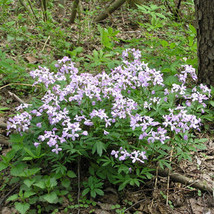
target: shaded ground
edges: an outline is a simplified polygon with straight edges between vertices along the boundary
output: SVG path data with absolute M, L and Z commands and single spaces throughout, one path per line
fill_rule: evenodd
M 133 188 L 129 187 L 119 193 L 115 187 L 110 186 L 105 189 L 105 196 L 97 198 L 95 207 L 89 203 L 87 208 L 74 208 L 66 213 L 79 213 L 85 214 L 89 213 L 100 214 L 121 213 L 156 214 L 165 214 L 169 213 L 180 214 L 210 214 L 214 213 L 214 202 L 212 193 L 205 191 L 204 192 L 187 185 L 174 182 L 170 177 L 161 177 L 158 173 L 153 179 L 146 181 L 144 185 L 139 188 Z M 209 187 L 214 188 L 214 141 L 212 136 L 200 136 L 198 133 L 198 137 L 205 137 L 209 139 L 206 143 L 207 149 L 203 151 L 199 151 L 193 154 L 193 162 L 184 161 L 173 164 L 173 171 L 178 172 L 196 182 L 198 180 L 206 182 Z M 111 24 L 107 21 L 111 26 L 117 26 L 120 31 L 119 37 L 125 40 L 126 39 L 139 38 L 142 36 L 142 28 L 138 28 L 138 26 L 130 20 L 127 13 L 123 15 L 122 19 L 118 20 L 119 13 L 115 13 L 113 17 L 111 17 Z M 4 124 L 10 115 L 14 112 L 14 108 L 19 105 L 19 101 L 14 97 L 9 94 L 10 87 L 6 87 L 0 90 L 1 102 L 1 106 L 8 107 L 9 110 L 0 113 L 0 124 Z M 0 195 L 1 210 L 3 214 L 11 214 L 16 212 L 5 200 L 18 189 L 16 187 L 12 187 L 13 192 L 11 191 L 11 187 L 3 187 L 7 175 L 7 171 L 4 171 L 0 176 L 0 186 L 1 190 Z M 6 131 L 4 127 L 0 125 L 0 132 L 1 154 L 4 154 L 8 151 L 10 147 L 4 143 L 7 139 L 6 135 Z M 85 42 L 84 47 L 85 50 L 83 54 L 90 54 L 94 49 L 99 48 L 100 44 L 95 38 L 92 42 Z M 17 50 L 28 62 L 33 64 L 38 62 L 43 63 L 39 56 L 31 55 L 24 55 L 24 49 Z M 77 202 L 71 202 L 65 197 L 64 203 L 57 213 L 65 213 L 62 210 L 69 205 L 73 205 Z M 77 35 L 72 38 L 73 43 L 78 43 L 78 37 Z M 24 100 L 28 100 L 28 95 L 24 94 L 21 98 Z M 79 27 L 72 25 L 71 30 L 75 31 Z M 13 87 L 12 92 L 16 93 L 16 91 Z M 73 196 L 77 195 L 74 190 Z M 51 46 L 49 50 L 51 53 Z

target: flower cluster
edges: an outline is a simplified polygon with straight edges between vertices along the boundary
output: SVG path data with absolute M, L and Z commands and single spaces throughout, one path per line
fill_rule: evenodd
M 111 155 L 115 156 L 114 157 L 119 159 L 119 161 L 123 161 L 129 158 L 133 161 L 131 162 L 134 163 L 137 161 L 143 163 L 145 162 L 143 161 L 147 159 L 147 158 L 145 154 L 147 153 L 143 151 L 142 152 L 136 151 L 136 150 L 130 153 L 126 150 L 121 147 L 120 148 L 118 151 L 112 150 Z
M 197 88 L 189 90 L 185 84 L 188 73 L 196 81 L 196 77 L 194 69 L 190 66 L 183 66 L 184 69 L 178 77 L 179 82 L 167 88 L 164 84 L 163 74 L 159 71 L 149 68 L 148 65 L 140 60 L 141 51 L 133 49 L 127 49 L 123 54 L 123 64 L 113 69 L 110 74 L 103 72 L 94 76 L 88 73 L 83 73 L 79 74 L 75 64 L 66 56 L 55 65 L 58 70 L 56 73 L 48 71 L 50 69 L 40 67 L 36 70 L 29 73 L 36 80 L 34 84 L 43 83 L 47 89 L 47 91 L 41 100 L 42 104 L 38 107 L 26 106 L 30 109 L 8 120 L 8 132 L 15 130 L 21 133 L 27 131 L 31 126 L 34 120 L 36 121 L 36 126 L 41 132 L 34 143 L 36 147 L 45 143 L 51 148 L 52 152 L 58 153 L 61 150 L 60 145 L 69 141 L 75 142 L 88 135 L 89 137 L 93 136 L 93 131 L 97 130 L 98 126 L 103 128 L 101 133 L 105 138 L 111 135 L 111 130 L 117 130 L 116 125 L 121 127 L 123 125 L 130 128 L 135 136 L 137 135 L 139 142 L 143 141 L 149 143 L 159 142 L 163 144 L 169 140 L 173 133 L 178 134 L 182 133 L 184 139 L 188 139 L 186 136 L 191 129 L 199 129 L 202 121 L 194 115 L 189 107 L 194 104 L 200 104 L 202 111 L 206 106 L 205 102 L 210 96 L 210 89 L 202 84 Z M 124 161 L 127 157 L 131 158 L 133 163 L 137 161 L 143 162 L 146 158 L 144 151 L 134 151 L 129 153 L 124 148 L 117 151 L 112 151 L 112 155 Z M 176 105 L 175 99 L 172 103 L 171 96 L 185 101 L 180 105 Z M 158 111 L 163 108 L 163 104 L 170 106 L 160 115 Z M 130 52 L 134 59 L 129 61 Z M 23 106 L 17 108 L 22 110 Z M 44 126 L 46 130 L 40 128 Z

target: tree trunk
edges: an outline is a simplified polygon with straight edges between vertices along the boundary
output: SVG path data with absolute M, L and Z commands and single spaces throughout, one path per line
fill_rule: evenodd
M 78 6 L 79 4 L 79 0 L 74 0 L 73 5 L 72 12 L 70 20 L 70 23 L 74 23 L 77 11 Z
M 195 6 L 197 27 L 197 34 L 198 56 L 198 74 L 199 82 L 214 86 L 214 2 L 210 0 L 195 0 Z

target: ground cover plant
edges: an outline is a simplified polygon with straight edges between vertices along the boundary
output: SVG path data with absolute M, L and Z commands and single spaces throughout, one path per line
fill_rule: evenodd
M 66 56 L 56 63 L 57 72 L 51 71 L 47 68 L 40 67 L 29 74 L 36 80 L 34 84 L 44 84 L 47 91 L 41 100 L 34 100 L 32 104 L 22 104 L 16 109 L 22 112 L 8 120 L 8 134 L 14 130 L 19 133 L 11 134 L 12 150 L 5 155 L 1 164 L 1 170 L 10 166 L 10 174 L 18 179 L 14 181 L 21 184 L 19 193 L 10 196 L 8 200 L 19 200 L 23 202 L 15 202 L 16 209 L 25 214 L 29 209 L 33 212 L 38 203 L 44 204 L 48 202 L 51 204 L 62 203 L 62 196 L 69 193 L 68 188 L 73 188 L 70 179 L 79 176 L 78 169 L 84 161 L 88 163 L 88 180 L 80 184 L 83 196 L 89 194 L 94 198 L 98 195 L 104 195 L 102 187 L 106 181 L 119 185 L 119 191 L 124 189 L 127 185 L 138 186 L 152 176 L 151 169 L 157 162 L 162 168 L 166 166 L 170 168 L 170 161 L 166 159 L 173 149 L 173 158 L 184 159 L 191 159 L 190 152 L 203 147 L 204 139 L 199 140 L 195 139 L 193 130 L 199 130 L 202 123 L 200 115 L 205 112 L 206 102 L 211 96 L 211 91 L 205 84 L 191 89 L 185 86 L 188 78 L 197 79 L 195 71 L 191 66 L 185 65 L 180 73 L 172 82 L 164 81 L 162 72 L 150 69 L 147 64 L 141 61 L 141 51 L 133 49 L 127 49 L 123 54 L 122 64 L 114 69 L 108 74 L 104 72 L 94 76 L 89 73 L 79 73 L 73 62 Z M 44 207 L 51 209 L 48 205 Z
M 192 15 L 193 1 L 182 2 L 180 11 L 169 7 L 176 6 L 175 1 L 161 1 L 147 2 L 131 8 L 126 4 L 101 24 L 93 24 L 93 19 L 106 2 L 92 1 L 81 1 L 74 25 L 68 25 L 71 5 L 68 1 L 64 18 L 59 17 L 53 1 L 49 1 L 46 13 L 34 2 L 26 4 L 32 7 L 35 15 L 27 12 L 23 5 L 19 7 L 11 1 L 0 1 L 3 12 L 0 16 L 0 30 L 1 34 L 0 43 L 0 90 L 3 98 L 8 89 L 23 97 L 22 104 L 8 114 L 12 101 L 0 107 L 0 114 L 7 118 L 7 133 L 10 138 L 10 148 L 6 153 L 2 152 L 0 166 L 2 183 L 0 187 L 3 193 L 0 203 L 16 209 L 10 212 L 28 213 L 100 213 L 98 207 L 111 213 L 137 213 L 137 210 L 155 214 L 149 203 L 146 207 L 135 208 L 148 197 L 153 200 L 161 200 L 175 210 L 176 202 L 170 196 L 169 191 L 178 187 L 170 188 L 169 178 L 166 182 L 168 186 L 163 189 L 158 186 L 158 169 L 171 169 L 182 164 L 183 160 L 189 161 L 198 157 L 198 151 L 206 151 L 204 132 L 210 129 L 208 121 L 213 121 L 211 90 L 203 84 L 197 85 L 197 77 L 195 70 L 197 66 L 195 31 Z M 143 187 L 146 197 L 139 196 L 137 202 L 132 190 L 139 191 Z M 99 202 L 106 196 L 109 207 Z M 161 189 L 158 197 L 150 189 Z M 35 98 L 26 100 L 23 95 L 27 94 Z M 203 188 L 196 191 L 199 197 Z M 197 170 L 201 168 L 197 158 Z M 185 187 L 191 192 L 196 193 L 189 187 Z

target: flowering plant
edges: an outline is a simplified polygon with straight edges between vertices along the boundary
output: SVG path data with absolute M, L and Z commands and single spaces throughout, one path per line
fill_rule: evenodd
M 150 69 L 147 64 L 141 61 L 141 51 L 133 49 L 126 49 L 122 55 L 123 59 L 121 65 L 113 69 L 109 75 L 105 72 L 95 75 L 88 73 L 79 73 L 73 62 L 66 56 L 55 65 L 58 71 L 54 72 L 42 66 L 30 73 L 31 77 L 36 80 L 34 84 L 44 84 L 47 90 L 45 94 L 40 101 L 36 101 L 31 105 L 23 104 L 16 109 L 23 112 L 8 120 L 8 134 L 15 130 L 25 138 L 24 145 L 34 145 L 35 150 L 43 150 L 48 157 L 50 151 L 56 154 L 51 157 L 56 160 L 68 153 L 74 162 L 76 156 L 82 156 L 90 162 L 89 170 L 99 164 L 103 171 L 103 167 L 110 166 L 105 175 L 101 173 L 99 178 L 108 178 L 110 182 L 123 183 L 122 190 L 127 184 L 127 177 L 119 177 L 118 173 L 125 173 L 131 179 L 131 174 L 136 170 L 137 177 L 147 173 L 136 169 L 143 168 L 155 161 L 159 161 L 160 164 L 168 166 L 167 160 L 162 161 L 168 156 L 168 152 L 175 148 L 175 156 L 180 158 L 189 158 L 189 150 L 195 148 L 199 142 L 194 140 L 194 130 L 199 131 L 202 124 L 200 117 L 206 107 L 206 102 L 210 97 L 211 90 L 201 83 L 198 87 L 189 88 L 188 83 L 190 76 L 195 82 L 197 78 L 194 68 L 187 65 L 183 66 L 180 74 L 173 78 L 164 80 L 161 72 L 154 69 Z M 135 180 L 131 180 L 130 184 L 140 184 Z M 117 172 L 111 168 L 118 168 Z M 95 166 L 91 162 L 96 162 Z

